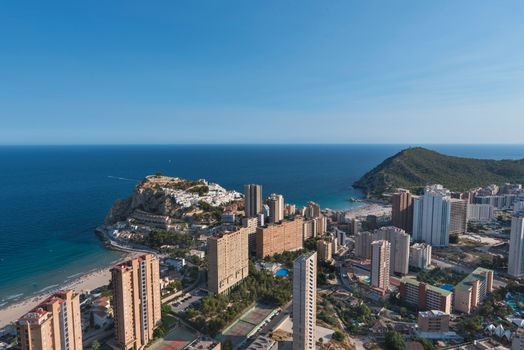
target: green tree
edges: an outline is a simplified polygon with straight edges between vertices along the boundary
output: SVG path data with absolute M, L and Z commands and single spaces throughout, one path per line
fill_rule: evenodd
M 162 326 L 160 326 L 155 329 L 153 334 L 154 338 L 160 338 L 164 337 L 165 333 L 165 328 Z
M 385 349 L 390 350 L 406 350 L 406 347 L 405 342 L 403 338 L 398 332 L 394 331 L 388 331 L 385 336 L 385 342 L 384 340 Z
M 482 331 L 482 324 L 483 320 L 482 316 L 477 315 L 472 317 L 470 316 L 466 316 L 458 322 L 458 327 L 460 331 L 464 334 L 466 339 L 470 340 L 474 338 L 476 333 Z
M 345 337 L 343 333 L 337 330 L 337 331 L 334 332 L 332 336 L 332 339 L 337 341 L 341 342 L 343 341 Z
M 171 313 L 171 309 L 169 305 L 167 304 L 162 304 L 161 307 L 161 312 L 162 316 L 164 316 L 170 313 Z
M 92 344 L 91 347 L 92 350 L 98 350 L 100 349 L 100 345 L 99 341 L 95 339 Z

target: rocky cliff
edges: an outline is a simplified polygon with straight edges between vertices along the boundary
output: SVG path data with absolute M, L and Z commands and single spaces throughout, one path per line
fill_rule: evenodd
M 132 196 L 128 198 L 116 200 L 113 206 L 109 211 L 105 219 L 105 224 L 113 224 L 118 221 L 122 221 L 129 217 L 132 212 L 137 209 L 153 214 L 160 215 L 165 215 L 175 217 L 177 214 L 178 207 L 171 197 L 165 194 L 162 190 L 152 188 L 143 184 L 139 184 L 135 189 Z

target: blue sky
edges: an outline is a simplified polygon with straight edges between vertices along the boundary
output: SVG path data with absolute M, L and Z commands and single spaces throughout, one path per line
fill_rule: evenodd
M 229 143 L 523 143 L 524 124 L 524 2 L 483 0 L 397 1 L 292 1 L 288 0 L 236 1 L 171 0 L 167 1 L 41 1 L 3 0 L 0 6 L 0 144 Z

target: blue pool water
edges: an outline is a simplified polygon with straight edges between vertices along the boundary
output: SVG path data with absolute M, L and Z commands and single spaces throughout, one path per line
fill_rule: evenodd
M 285 277 L 287 277 L 289 273 L 288 269 L 284 268 L 279 268 L 281 269 L 278 269 L 275 273 L 276 276 Z
M 454 285 L 448 284 L 443 284 L 439 287 L 446 290 L 451 291 L 454 289 Z

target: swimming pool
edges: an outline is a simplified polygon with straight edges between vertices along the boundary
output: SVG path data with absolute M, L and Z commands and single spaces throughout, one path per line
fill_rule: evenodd
M 281 268 L 276 271 L 275 270 L 275 275 L 278 276 L 282 277 L 286 277 L 290 274 L 289 273 L 288 269 L 284 268 Z
M 439 287 L 442 289 L 448 290 L 449 291 L 453 291 L 454 287 L 454 285 L 448 284 L 443 284 Z

